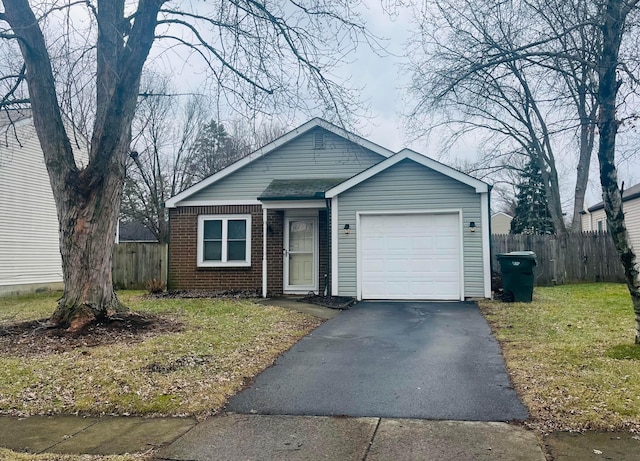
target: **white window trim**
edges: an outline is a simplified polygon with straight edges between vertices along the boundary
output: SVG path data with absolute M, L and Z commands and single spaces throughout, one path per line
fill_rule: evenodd
M 251 266 L 251 233 L 252 227 L 250 214 L 228 214 L 224 215 L 198 215 L 197 246 L 197 267 L 247 267 Z M 225 224 L 230 220 L 246 220 L 246 261 L 225 261 L 227 252 L 227 238 L 228 226 Z M 223 220 L 222 231 L 222 261 L 204 261 L 204 222 L 209 220 Z

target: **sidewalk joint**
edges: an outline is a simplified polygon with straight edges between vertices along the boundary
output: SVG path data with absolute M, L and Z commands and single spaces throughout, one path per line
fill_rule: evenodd
M 380 425 L 382 418 L 377 418 L 377 423 L 370 440 L 363 456 L 362 461 L 366 461 L 367 458 L 374 440 L 377 434 L 378 429 Z
M 41 454 L 49 452 L 50 450 L 58 445 L 59 445 L 70 440 L 77 435 L 83 432 L 97 424 L 102 419 L 98 417 L 94 422 L 86 426 L 72 434 L 68 435 L 68 437 L 64 438 L 50 446 L 39 452 L 36 454 Z

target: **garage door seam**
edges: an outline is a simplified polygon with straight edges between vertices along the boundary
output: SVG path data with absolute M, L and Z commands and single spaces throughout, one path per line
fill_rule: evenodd
M 375 428 L 372 434 L 371 438 L 363 456 L 362 461 L 366 461 L 367 458 L 374 440 L 377 434 L 378 429 L 381 423 L 382 418 L 377 418 L 377 423 Z

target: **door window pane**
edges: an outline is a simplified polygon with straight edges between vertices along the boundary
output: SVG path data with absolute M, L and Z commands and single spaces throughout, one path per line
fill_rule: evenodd
M 305 221 L 290 221 L 289 236 L 289 251 L 294 252 L 313 252 L 313 222 Z

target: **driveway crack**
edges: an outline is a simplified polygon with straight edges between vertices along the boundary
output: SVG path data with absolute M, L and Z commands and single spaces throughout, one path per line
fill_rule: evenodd
M 378 429 L 380 425 L 382 418 L 378 418 L 378 420 L 369 442 L 364 454 L 362 461 L 366 461 L 367 458 L 374 440 L 377 434 Z

